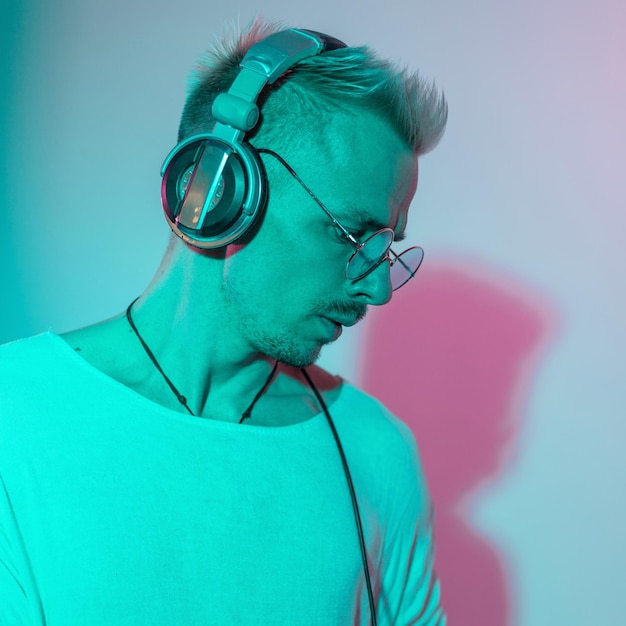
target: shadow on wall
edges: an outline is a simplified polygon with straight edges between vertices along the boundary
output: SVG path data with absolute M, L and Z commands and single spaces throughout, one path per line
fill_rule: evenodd
M 388 306 L 371 310 L 367 323 L 359 385 L 378 398 L 411 427 L 416 436 L 435 507 L 436 565 L 442 586 L 442 597 L 450 623 L 468 626 L 503 626 L 512 622 L 515 601 L 503 555 L 484 537 L 479 535 L 463 517 L 462 506 L 479 487 L 501 474 L 509 463 L 539 358 L 554 327 L 553 318 L 541 300 L 506 277 L 497 277 L 481 268 L 459 262 L 425 267 L 407 290 L 398 292 Z

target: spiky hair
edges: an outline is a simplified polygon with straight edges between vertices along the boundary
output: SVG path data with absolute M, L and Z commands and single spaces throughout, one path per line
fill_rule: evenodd
M 379 57 L 367 46 L 335 49 L 306 59 L 291 68 L 284 77 L 264 90 L 259 101 L 262 110 L 264 133 L 297 134 L 303 113 L 313 113 L 320 118 L 338 108 L 347 110 L 364 109 L 376 112 L 391 123 L 418 156 L 434 148 L 443 134 L 447 119 L 447 104 L 443 95 L 432 82 L 424 81 L 418 72 L 411 72 Z M 199 132 L 209 132 L 214 122 L 211 113 L 212 104 L 217 94 L 228 91 L 239 70 L 239 64 L 250 47 L 267 36 L 286 27 L 281 24 L 257 19 L 240 34 L 230 34 L 214 43 L 201 58 L 189 80 L 189 89 L 179 128 L 179 141 Z

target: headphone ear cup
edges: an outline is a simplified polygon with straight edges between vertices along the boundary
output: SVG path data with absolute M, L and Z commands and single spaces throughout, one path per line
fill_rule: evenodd
M 247 143 L 230 143 L 213 135 L 204 134 L 191 137 L 174 148 L 163 165 L 161 193 L 164 212 L 172 230 L 190 245 L 204 249 L 220 248 L 238 239 L 250 229 L 263 210 L 266 198 L 266 182 L 262 164 L 255 150 Z

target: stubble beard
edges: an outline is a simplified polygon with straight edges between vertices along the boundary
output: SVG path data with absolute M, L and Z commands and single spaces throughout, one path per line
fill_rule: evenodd
M 256 353 L 296 368 L 303 368 L 313 364 L 319 359 L 323 345 L 333 343 L 334 339 L 321 340 L 312 345 L 305 345 L 304 341 L 297 339 L 298 333 L 294 334 L 279 330 L 277 323 L 271 324 L 269 330 L 264 329 L 260 326 L 263 315 L 241 314 L 241 308 L 237 326 L 240 335 Z M 367 310 L 367 305 L 355 303 L 346 304 L 328 301 L 319 303 L 313 306 L 310 316 L 314 318 L 319 316 L 328 318 L 337 315 L 359 321 L 365 317 Z M 222 290 L 229 304 L 242 304 L 241 299 L 234 293 L 223 286 Z M 307 317 L 301 323 L 307 324 Z
M 323 342 L 307 346 L 302 340 L 298 341 L 298 332 L 292 333 L 281 330 L 277 322 L 267 322 L 263 327 L 263 312 L 256 314 L 243 314 L 240 307 L 237 324 L 237 332 L 240 338 L 247 343 L 252 352 L 293 367 L 300 368 L 306 367 L 316 362 L 320 355 Z M 232 294 L 228 294 L 231 305 L 235 299 Z
M 322 344 L 316 345 L 312 349 L 308 349 L 303 345 L 297 342 L 292 335 L 276 333 L 271 335 L 257 330 L 248 334 L 250 344 L 255 351 L 272 359 L 293 367 L 299 368 L 303 368 L 313 364 L 318 360 L 321 352 Z
M 259 329 L 253 329 L 247 328 L 247 333 L 251 344 L 256 351 L 272 359 L 293 367 L 302 368 L 312 365 L 319 359 L 323 345 L 332 344 L 334 340 L 321 341 L 311 349 L 307 349 L 302 343 L 298 343 L 293 335 L 285 333 L 265 333 Z M 319 316 L 326 317 L 336 314 L 360 321 L 364 318 L 367 312 L 367 306 L 355 303 L 346 305 L 334 303 L 322 303 L 313 307 L 312 318 Z

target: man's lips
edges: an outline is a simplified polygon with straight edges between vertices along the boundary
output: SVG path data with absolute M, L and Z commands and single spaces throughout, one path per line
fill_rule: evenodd
M 354 325 L 358 322 L 358 319 L 342 319 L 342 320 L 334 318 L 326 318 L 328 319 L 335 324 L 339 326 L 348 327 L 350 327 Z
M 335 325 L 341 334 L 342 327 L 350 327 L 355 325 L 365 317 L 367 310 L 367 306 L 348 306 L 336 305 L 325 312 L 321 317 Z
M 349 327 L 353 326 L 361 320 L 363 316 L 352 317 L 348 318 L 347 317 L 327 316 L 323 316 L 327 319 L 338 326 Z
M 348 314 L 341 314 L 332 312 L 328 317 L 330 320 L 342 326 L 346 327 L 350 327 L 355 325 L 365 317 L 367 311 L 368 310 L 364 307 L 357 310 L 352 311 Z

